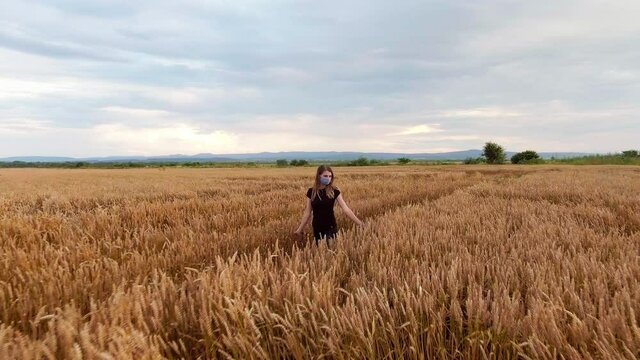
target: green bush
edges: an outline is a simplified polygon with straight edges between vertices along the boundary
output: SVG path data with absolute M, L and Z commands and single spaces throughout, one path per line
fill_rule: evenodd
M 540 160 L 542 160 L 539 155 L 535 151 L 531 150 L 528 150 L 514 154 L 511 158 L 511 162 L 514 164 L 535 164 L 540 163 Z
M 617 154 L 593 155 L 556 160 L 557 163 L 561 163 L 577 165 L 640 165 L 640 157 L 626 156 L 620 153 Z
M 349 163 L 350 166 L 365 166 L 370 165 L 370 164 L 369 160 L 365 157 L 359 157 L 359 158 L 350 162 Z
M 470 158 L 466 158 L 463 162 L 465 164 L 481 164 L 486 162 L 486 161 L 483 157 L 479 157 L 475 158 L 469 157 Z
M 398 161 L 398 163 L 403 164 L 407 164 L 412 160 L 406 157 L 402 157 L 397 159 Z
M 544 164 L 546 163 L 544 159 L 540 158 L 534 158 L 536 159 L 524 160 L 519 163 L 520 164 Z

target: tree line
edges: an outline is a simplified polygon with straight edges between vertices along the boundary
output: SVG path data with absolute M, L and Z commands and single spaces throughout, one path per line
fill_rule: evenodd
M 574 164 L 640 164 L 640 152 L 637 150 L 627 150 L 620 153 L 603 155 L 591 155 L 573 158 L 561 159 L 552 158 L 551 161 L 554 162 Z M 504 147 L 494 142 L 486 142 L 481 156 L 477 158 L 468 158 L 464 160 L 464 164 L 478 164 L 482 163 L 493 164 L 505 164 L 507 156 Z M 535 150 L 526 150 L 518 153 L 511 156 L 510 161 L 513 164 L 541 164 L 546 163 Z
M 152 167 L 156 168 L 175 167 L 246 167 L 273 166 L 273 163 L 239 162 L 215 162 L 199 161 L 179 162 L 175 161 L 161 162 L 128 161 L 124 162 L 97 162 L 79 161 L 57 162 L 34 162 L 16 161 L 4 162 L 0 161 L 0 168 L 133 168 Z M 626 150 L 619 153 L 603 155 L 592 155 L 562 159 L 552 158 L 548 160 L 543 160 L 535 150 L 527 150 L 513 154 L 509 160 L 513 164 L 531 164 L 556 163 L 582 165 L 587 164 L 595 165 L 606 164 L 631 165 L 640 165 L 640 150 Z M 369 159 L 365 157 L 360 157 L 354 160 L 329 162 L 330 166 L 376 166 L 397 164 L 404 165 L 411 163 L 435 165 L 443 165 L 459 163 L 459 161 L 433 160 L 415 160 L 405 157 L 401 157 L 394 160 L 387 160 Z M 468 158 L 463 161 L 464 164 L 503 164 L 507 162 L 507 155 L 504 147 L 494 142 L 487 142 L 484 146 L 480 157 L 474 158 Z M 304 159 L 279 159 L 274 163 L 278 167 L 292 167 L 313 166 L 318 164 Z

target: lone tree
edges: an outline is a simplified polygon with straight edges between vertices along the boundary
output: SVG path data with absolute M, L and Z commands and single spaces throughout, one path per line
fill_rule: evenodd
M 505 152 L 503 147 L 495 143 L 491 142 L 487 142 L 483 149 L 483 155 L 486 159 L 488 164 L 501 164 L 505 162 L 506 158 Z
M 412 160 L 406 157 L 401 157 L 399 158 L 398 159 L 398 163 L 403 164 L 407 164 Z
M 540 156 L 535 151 L 531 150 L 528 150 L 514 154 L 511 158 L 511 162 L 514 164 L 520 164 L 533 162 L 538 161 L 540 160 Z

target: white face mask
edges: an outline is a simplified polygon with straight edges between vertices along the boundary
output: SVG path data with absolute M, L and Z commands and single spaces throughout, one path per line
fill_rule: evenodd
M 325 177 L 321 177 L 320 179 L 320 183 L 325 186 L 330 184 L 332 179 L 330 178 Z

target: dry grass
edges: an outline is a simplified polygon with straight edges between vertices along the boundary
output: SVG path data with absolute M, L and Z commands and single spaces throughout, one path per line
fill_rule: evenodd
M 397 167 L 336 169 L 337 182 L 351 208 L 370 225 L 356 230 L 337 210 L 343 230 L 335 248 L 295 247 L 290 235 L 299 220 L 313 169 L 0 170 L 0 358 L 321 358 L 504 358 L 633 359 L 640 356 L 640 171 L 635 167 Z

